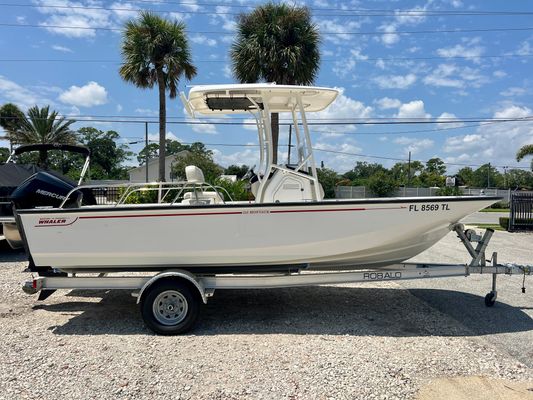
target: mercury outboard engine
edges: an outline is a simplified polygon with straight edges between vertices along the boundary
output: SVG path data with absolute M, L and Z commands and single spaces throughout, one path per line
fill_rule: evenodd
M 14 209 L 27 209 L 39 207 L 59 207 L 66 198 L 66 195 L 77 186 L 46 171 L 40 171 L 35 174 L 23 182 L 11 195 L 11 199 Z M 63 207 L 70 208 L 84 204 L 97 204 L 91 192 L 87 192 L 80 190 L 79 193 L 73 193 Z
M 13 152 L 14 156 L 30 151 L 38 151 L 61 150 L 78 153 L 87 157 L 78 184 L 55 172 L 42 170 L 37 172 L 26 179 L 11 193 L 10 200 L 13 213 L 18 209 L 28 209 L 40 207 L 51 207 L 56 208 L 62 205 L 66 198 L 67 194 L 80 185 L 83 178 L 87 170 L 89 162 L 90 152 L 88 148 L 82 146 L 64 145 L 29 145 L 25 146 L 21 146 Z M 96 200 L 90 189 L 81 189 L 72 193 L 62 207 L 67 208 L 79 207 L 82 205 L 92 205 L 96 204 Z M 4 217 L 2 223 L 4 236 L 11 247 L 15 249 L 23 247 L 23 243 L 15 220 L 10 221 Z

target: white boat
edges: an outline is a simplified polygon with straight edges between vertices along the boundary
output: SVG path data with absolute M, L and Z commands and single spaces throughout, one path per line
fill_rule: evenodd
M 120 188 L 123 197 L 115 204 L 72 207 L 72 198 L 80 198 L 80 188 L 72 190 L 63 204 L 71 203 L 71 208 L 15 210 L 32 267 L 36 272 L 54 268 L 67 272 L 154 270 L 178 269 L 207 274 L 298 270 L 307 269 L 375 269 L 406 260 L 427 249 L 446 235 L 462 218 L 497 201 L 499 197 L 440 197 L 388 198 L 353 200 L 325 200 L 318 180 L 306 113 L 320 111 L 328 107 L 338 94 L 335 89 L 264 84 L 197 86 L 191 89 L 188 98 L 181 96 L 190 115 L 217 115 L 243 113 L 255 116 L 259 133 L 260 162 L 258 170 L 251 178 L 254 201 L 246 202 L 224 201 L 223 193 L 204 182 L 202 172 L 193 166 L 187 168 L 187 181 L 169 184 L 133 185 Z M 297 165 L 277 165 L 272 162 L 271 112 L 288 113 L 292 116 L 298 159 Z M 156 190 L 159 202 L 151 204 L 127 204 L 129 196 L 144 190 Z

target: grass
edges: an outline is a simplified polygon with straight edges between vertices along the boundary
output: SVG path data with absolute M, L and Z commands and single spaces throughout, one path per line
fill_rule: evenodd
M 476 227 L 480 229 L 486 229 L 490 228 L 496 231 L 506 231 L 505 229 L 498 224 L 475 224 Z
M 480 212 L 508 212 L 511 210 L 508 208 L 488 208 L 480 210 Z

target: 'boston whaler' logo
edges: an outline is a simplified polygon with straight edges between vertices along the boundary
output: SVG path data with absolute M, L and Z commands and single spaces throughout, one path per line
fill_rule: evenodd
M 72 224 L 79 218 L 62 217 L 54 218 L 44 217 L 40 217 L 36 226 L 36 227 L 45 226 L 67 226 Z

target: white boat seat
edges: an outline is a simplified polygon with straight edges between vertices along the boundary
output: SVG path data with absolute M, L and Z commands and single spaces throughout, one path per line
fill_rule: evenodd
M 194 192 L 188 192 L 184 194 L 184 197 L 180 204 L 189 205 L 214 204 L 223 204 L 224 202 L 220 195 L 213 191 L 207 192 L 199 191 Z
M 188 205 L 215 204 L 220 204 L 225 203 L 223 199 L 217 192 L 213 191 L 202 191 L 201 187 L 189 192 L 185 193 L 181 204 Z M 193 165 L 189 165 L 191 166 L 186 166 L 185 170 L 187 182 L 201 185 L 205 183 L 204 175 L 201 169 Z
M 204 175 L 201 169 L 193 165 L 189 165 L 191 166 L 186 166 L 185 170 L 187 182 L 194 183 L 205 183 L 205 180 Z

